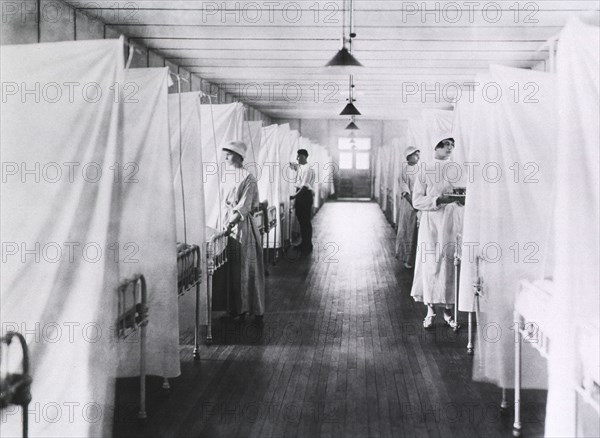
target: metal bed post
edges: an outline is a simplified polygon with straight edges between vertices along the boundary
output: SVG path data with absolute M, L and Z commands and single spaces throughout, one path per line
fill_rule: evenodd
M 207 296 L 208 318 L 206 342 L 208 345 L 212 344 L 212 310 L 213 278 L 215 271 L 228 262 L 228 235 L 224 232 L 220 232 L 212 237 L 206 244 L 207 264 Z M 226 288 L 228 307 L 229 305 L 229 265 L 227 265 L 227 275 Z M 215 252 L 218 247 L 219 253 Z
M 461 257 L 460 251 L 461 245 L 461 234 L 459 233 L 456 238 L 456 246 L 454 254 L 454 267 L 455 271 L 454 294 L 455 301 L 454 308 L 454 322 L 453 331 L 458 332 L 460 328 L 460 324 L 458 322 L 458 314 L 459 292 L 460 279 Z
M 206 241 L 207 273 L 207 307 L 208 311 L 207 318 L 207 327 L 206 344 L 212 344 L 212 298 L 213 290 L 212 292 L 213 284 L 212 280 L 215 270 L 214 250 L 212 240 L 207 242 Z
M 195 316 L 194 339 L 194 344 L 193 357 L 195 361 L 200 359 L 199 345 L 200 333 L 200 285 L 202 276 L 201 273 L 201 257 L 200 248 L 196 245 L 194 245 L 194 252 L 195 256 L 194 261 L 194 272 L 195 276 L 194 280 L 195 284 Z
M 515 380 L 514 387 L 515 385 L 514 402 L 514 412 L 513 435 L 515 437 L 520 437 L 522 432 L 521 413 L 521 396 L 520 392 L 521 384 L 521 357 L 522 339 L 521 330 L 524 328 L 518 311 L 515 308 L 514 315 L 515 324 L 517 329 L 516 331 L 515 354 Z
M 140 332 L 140 405 L 138 415 L 138 420 L 145 421 L 147 417 L 146 409 L 146 332 L 148 320 L 147 291 L 145 277 L 140 274 L 136 274 L 133 278 L 122 281 L 117 289 L 118 293 L 118 303 L 117 334 L 119 338 L 125 339 L 138 331 Z M 127 305 L 127 295 L 130 288 L 133 304 L 130 308 Z
M 270 225 L 267 220 L 266 237 L 266 248 L 264 256 L 263 254 L 263 259 L 266 259 L 265 264 L 265 274 L 267 275 L 269 274 L 268 267 L 269 263 L 270 239 L 269 235 L 270 233 Z
M 289 224 L 288 229 L 288 240 L 290 247 L 292 243 L 292 227 L 293 221 L 294 207 L 290 206 L 292 205 L 290 204 L 288 219 Z
M 2 357 L 1 350 L 1 344 L 6 344 L 9 348 L 14 337 L 18 339 L 22 351 L 21 374 L 11 373 L 6 373 L 5 380 L 0 382 L 0 410 L 12 405 L 21 406 L 22 416 L 22 433 L 24 438 L 28 438 L 28 406 L 32 398 L 30 389 L 32 381 L 30 374 L 30 365 L 29 350 L 26 342 L 23 336 L 19 332 L 10 331 L 4 337 L 0 338 L 0 358 Z M 7 349 L 7 357 L 10 351 Z
M 502 388 L 502 397 L 500 407 L 501 411 L 504 412 L 508 409 L 509 406 L 507 398 L 507 389 L 503 387 Z
M 147 418 L 146 409 L 146 333 L 148 321 L 147 314 L 147 294 L 145 278 L 144 276 L 140 276 L 138 280 L 140 284 L 141 302 L 141 311 L 143 314 L 139 316 L 142 320 L 140 323 L 141 326 L 140 339 L 140 410 L 138 414 L 139 419 L 144 420 Z
M 473 312 L 469 312 L 468 315 L 468 337 L 467 352 L 470 356 L 474 354 L 473 339 Z
M 476 315 L 478 316 L 479 302 L 479 298 L 481 295 L 482 287 L 482 283 L 480 273 L 480 267 L 481 257 L 478 255 L 475 260 L 476 268 L 476 277 L 473 283 L 473 290 L 474 294 L 476 311 Z M 472 356 L 474 352 L 474 347 L 473 338 L 474 332 L 473 328 L 474 324 L 478 324 L 478 321 L 473 322 L 473 312 L 469 312 L 468 319 L 468 336 L 467 353 Z
M 270 220 L 269 227 L 274 230 L 273 231 L 274 236 L 273 237 L 273 250 L 271 253 L 272 260 L 271 261 L 272 265 L 275 265 L 275 255 L 277 240 L 277 221 L 278 223 L 277 214 L 277 210 L 275 206 L 273 206 L 269 208 L 268 212 L 270 212 Z

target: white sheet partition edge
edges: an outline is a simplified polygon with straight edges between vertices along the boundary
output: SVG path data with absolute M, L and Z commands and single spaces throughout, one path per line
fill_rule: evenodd
M 141 272 L 146 278 L 149 312 L 146 343 L 146 374 L 168 377 L 177 377 L 180 373 L 177 280 L 176 225 L 173 179 L 169 138 L 169 125 L 167 92 L 168 70 L 164 68 L 127 70 L 125 78 L 128 85 L 135 84 L 136 94 L 134 99 L 124 101 L 123 107 L 124 129 L 123 158 L 124 168 L 134 168 L 130 177 L 124 174 L 124 180 L 120 187 L 123 192 L 120 220 L 119 242 L 124 244 L 120 275 L 126 279 Z M 139 339 L 119 343 L 119 377 L 139 376 Z
M 555 83 L 551 74 L 497 66 L 491 66 L 490 75 L 478 78 L 479 82 L 496 84 L 502 91 L 504 98 L 497 101 L 479 99 L 476 103 L 475 120 L 466 121 L 474 127 L 468 160 L 479 165 L 471 168 L 468 182 L 462 255 L 461 296 L 473 294 L 473 283 L 478 275 L 481 280 L 483 295 L 480 300 L 481 311 L 479 317 L 480 339 L 475 348 L 474 379 L 491 382 L 506 388 L 514 386 L 514 338 L 513 313 L 515 297 L 521 279 L 543 279 L 548 253 L 548 220 L 553 204 L 555 117 Z M 536 353 L 527 348 L 523 353 L 532 359 L 523 359 L 531 366 L 523 373 L 523 386 L 542 388 L 546 385 L 544 364 L 533 359 Z M 513 98 L 510 89 L 515 84 L 537 83 L 536 103 Z M 521 172 L 510 171 L 516 165 Z M 476 256 L 482 260 L 476 268 Z M 530 167 L 535 170 L 533 177 Z
M 174 94 L 168 95 L 170 140 L 173 185 L 175 193 L 175 205 L 177 242 L 184 242 L 187 237 L 187 243 L 199 246 L 201 250 L 201 267 L 205 266 L 206 255 L 204 246 L 206 226 L 205 219 L 205 200 L 203 170 L 202 142 L 200 120 L 200 92 L 190 92 L 188 93 Z M 180 329 L 182 333 L 193 329 L 195 322 L 195 294 L 191 291 L 179 299 L 179 316 Z M 206 282 L 202 281 L 200 285 L 200 324 L 207 324 L 207 311 Z M 184 224 L 184 203 L 185 205 L 185 227 Z M 180 110 L 182 115 L 180 124 Z
M 557 58 L 559 131 L 558 135 L 556 197 L 554 236 L 555 249 L 554 284 L 555 295 L 552 301 L 551 316 L 554 321 L 550 326 L 552 343 L 549 361 L 549 388 L 546 418 L 546 437 L 582 435 L 583 431 L 576 429 L 576 397 L 571 382 L 577 383 L 577 325 L 591 327 L 598 336 L 599 282 L 600 247 L 598 232 L 598 224 L 600 219 L 598 182 L 599 168 L 599 67 L 599 28 L 572 19 L 560 35 Z
M 203 174 L 205 201 L 205 215 L 206 225 L 213 229 L 223 229 L 222 223 L 225 194 L 222 193 L 226 175 L 224 165 L 222 161 L 222 148 L 228 141 L 243 139 L 244 106 L 240 103 L 214 105 L 206 104 L 200 105 L 203 170 Z
M 279 197 L 279 182 L 277 170 L 273 169 L 273 164 L 279 162 L 279 152 L 277 146 L 277 135 L 278 125 L 270 125 L 261 129 L 261 145 L 258 154 L 257 160 L 260 165 L 262 170 L 258 178 L 258 185 L 260 200 L 268 202 L 269 206 L 277 205 Z
M 246 144 L 248 149 L 247 155 L 244 161 L 244 167 L 258 179 L 258 178 L 262 176 L 263 166 L 258 162 L 260 148 L 261 148 L 262 125 L 262 121 L 244 121 L 243 128 L 243 135 L 242 140 Z M 259 191 L 260 200 L 262 196 Z
M 123 84 L 123 39 L 6 46 L 1 49 L 2 86 L 13 88 L 5 93 L 1 116 L 1 135 L 3 170 L 1 209 L 3 257 L 1 281 L 1 309 L 2 331 L 19 330 L 26 336 L 31 351 L 33 386 L 30 410 L 42 412 L 28 423 L 30 436 L 59 437 L 105 436 L 111 434 L 116 364 L 115 333 L 118 274 L 118 223 L 120 198 L 115 163 L 124 163 L 119 155 L 118 120 L 120 101 L 118 84 Z M 3 411 L 2 436 L 21 436 L 20 410 Z

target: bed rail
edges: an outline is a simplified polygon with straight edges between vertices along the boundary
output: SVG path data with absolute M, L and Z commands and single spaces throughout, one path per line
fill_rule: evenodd
M 123 280 L 117 288 L 118 297 L 117 328 L 117 337 L 123 340 L 133 335 L 138 332 L 140 333 L 140 395 L 138 419 L 143 421 L 147 418 L 146 409 L 146 332 L 148 321 L 148 307 L 146 282 L 143 275 L 137 274 L 131 278 Z
M 285 205 L 282 201 L 279 205 L 279 221 L 281 229 L 280 232 L 280 240 L 281 238 L 280 247 L 280 251 L 277 251 L 277 244 L 275 246 L 274 265 L 278 259 L 283 256 L 286 244 L 284 233 L 286 221 L 286 217 L 287 215 L 285 209 Z
M 200 326 L 200 286 L 202 275 L 200 248 L 198 245 L 189 245 L 180 251 L 177 256 L 178 274 L 178 295 L 181 296 L 193 288 L 195 289 L 195 315 L 194 338 L 194 345 L 193 356 L 195 360 L 199 360 L 200 356 L 199 352 Z
M 458 314 L 459 292 L 460 278 L 461 264 L 462 234 L 458 233 L 456 239 L 454 255 L 454 272 L 455 276 L 454 281 L 454 296 L 455 300 L 454 309 L 454 322 L 452 326 L 454 332 L 458 332 L 460 328 Z
M 213 276 L 218 269 L 225 265 L 228 260 L 227 247 L 228 235 L 224 231 L 214 235 L 210 240 L 206 242 L 206 255 L 207 293 L 207 304 L 208 312 L 207 333 L 206 340 L 207 344 L 212 344 L 212 306 L 213 284 L 212 280 Z
M 7 372 L 0 377 L 0 409 L 4 409 L 11 405 L 20 406 L 22 411 L 22 434 L 24 438 L 28 438 L 28 406 L 32 399 L 31 392 L 31 387 L 32 379 L 30 375 L 30 362 L 28 346 L 23 336 L 19 332 L 10 331 L 4 337 L 0 338 L 0 361 L 5 360 L 5 363 L 9 363 L 10 348 L 15 337 L 19 342 L 22 354 L 21 369 L 21 373 L 15 373 Z
M 268 229 L 267 236 L 267 265 L 269 261 L 269 254 L 273 254 L 271 262 L 274 266 L 275 262 L 275 255 L 277 240 L 277 210 L 275 206 L 270 206 L 267 210 L 267 225 Z M 270 239 L 269 234 L 270 230 L 274 230 L 273 236 L 274 238 L 274 245 L 272 253 L 270 247 Z

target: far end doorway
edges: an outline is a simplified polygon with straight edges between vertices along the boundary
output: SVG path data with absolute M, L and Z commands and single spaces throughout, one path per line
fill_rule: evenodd
M 371 198 L 371 138 L 348 138 L 339 138 L 338 147 L 340 176 L 338 197 L 345 198 Z

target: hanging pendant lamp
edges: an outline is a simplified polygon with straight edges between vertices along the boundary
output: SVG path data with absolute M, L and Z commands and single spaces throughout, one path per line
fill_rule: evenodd
M 354 86 L 353 79 L 353 75 L 350 75 L 349 90 L 349 95 L 348 99 L 347 99 L 349 103 L 345 106 L 340 115 L 349 115 L 353 116 L 362 114 L 360 112 L 353 103 L 355 100 L 353 97 L 353 92 Z
M 354 122 L 354 115 L 351 119 L 351 122 L 344 128 L 347 130 L 359 130 L 359 128 Z
M 326 65 L 326 67 L 350 67 L 352 66 L 357 67 L 361 67 L 363 66 L 350 52 L 345 45 L 345 37 L 343 42 L 342 47 L 330 61 Z
M 352 0 L 349 0 L 350 4 L 349 12 L 350 20 L 349 30 L 350 30 L 348 39 L 346 38 L 345 29 L 345 1 L 344 4 L 344 12 L 342 26 L 341 48 L 335 55 L 326 65 L 326 67 L 360 67 L 364 66 L 352 55 L 352 38 L 356 38 L 356 34 L 353 31 L 353 9 Z M 349 46 L 349 50 L 346 46 L 347 42 Z

